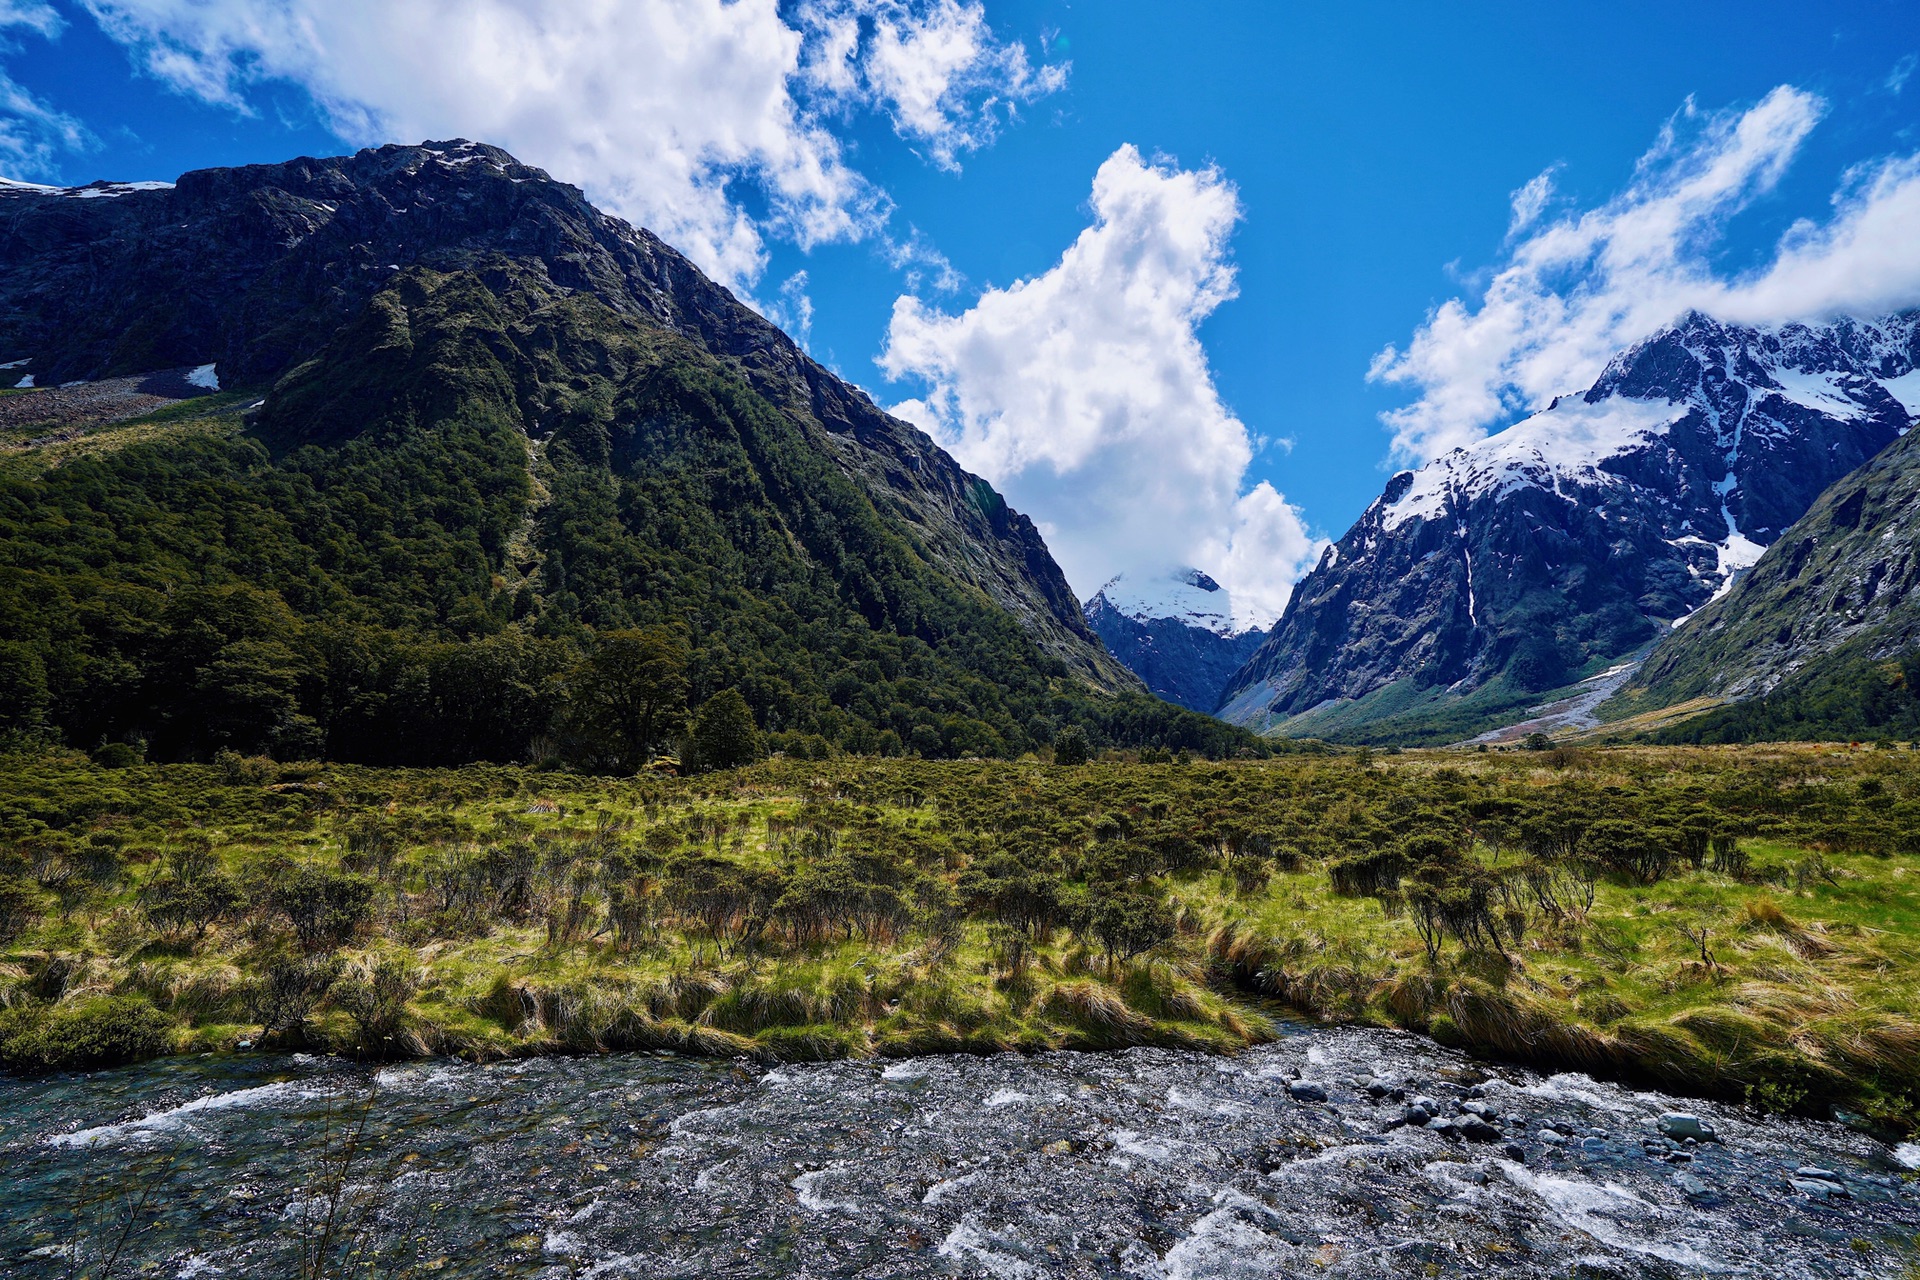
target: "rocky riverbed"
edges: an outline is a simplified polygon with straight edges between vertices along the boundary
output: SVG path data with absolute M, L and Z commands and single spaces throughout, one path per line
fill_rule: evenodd
M 301 1252 L 329 1239 L 338 1275 L 356 1261 L 385 1276 L 1088 1276 L 1901 1276 L 1920 1228 L 1920 1198 L 1905 1180 L 1909 1151 L 1838 1124 L 1773 1118 L 1593 1081 L 1489 1067 L 1398 1032 L 1313 1029 L 1231 1059 L 1159 1050 L 779 1066 L 649 1055 L 364 1069 L 333 1059 L 254 1057 L 181 1059 L 86 1076 L 0 1081 L 0 1151 L 11 1185 L 0 1233 L 0 1271 L 15 1277 L 97 1274 L 99 1259 L 118 1247 L 120 1274 L 293 1275 Z

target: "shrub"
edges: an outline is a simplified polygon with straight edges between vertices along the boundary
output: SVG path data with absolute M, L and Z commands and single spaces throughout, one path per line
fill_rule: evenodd
M 191 930 L 197 940 L 214 924 L 236 912 L 242 904 L 242 896 L 232 878 L 217 870 L 204 870 L 190 876 L 167 876 L 150 882 L 141 895 L 142 908 L 150 921 L 164 932 L 171 934 Z
M 0 944 L 10 943 L 38 922 L 42 913 L 39 895 L 32 884 L 15 877 L 0 878 Z
M 1327 868 L 1334 893 L 1343 896 L 1381 896 L 1396 891 L 1402 876 L 1408 872 L 1410 864 L 1400 849 L 1384 849 L 1373 852 L 1355 854 L 1332 861 Z
M 260 980 L 249 994 L 247 1002 L 249 1011 L 268 1036 L 290 1034 L 295 1040 L 302 1037 L 306 1022 L 339 977 L 343 967 L 337 957 L 307 959 L 278 956 L 269 961 Z
M 86 1000 L 72 1005 L 26 1006 L 0 1013 L 0 1062 L 15 1070 L 40 1071 L 90 1068 L 135 1062 L 162 1055 L 172 1047 L 174 1022 L 142 996 L 110 996 Z
M 119 769 L 131 767 L 141 763 L 141 755 L 135 748 L 124 742 L 109 742 L 91 752 L 92 761 L 104 768 Z
M 374 884 L 364 878 L 310 866 L 299 869 L 274 893 L 275 906 L 287 916 L 303 949 L 310 951 L 333 950 L 352 941 L 370 919 Z
M 360 1053 L 382 1058 L 411 1054 L 419 1048 L 416 1041 L 406 1033 L 411 1019 L 408 1002 L 420 987 L 418 972 L 404 958 L 388 957 L 370 967 L 360 968 L 338 984 L 333 993 L 334 1003 L 354 1020 L 358 1033 L 357 1048 Z

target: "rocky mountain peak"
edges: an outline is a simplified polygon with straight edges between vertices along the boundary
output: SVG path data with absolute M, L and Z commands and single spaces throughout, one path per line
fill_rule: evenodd
M 1920 412 L 1920 313 L 1760 329 L 1730 324 L 1695 312 L 1617 356 L 1585 392 L 1570 396 L 1486 439 L 1394 476 L 1377 499 L 1301 585 L 1265 645 L 1228 688 L 1228 719 L 1301 731 L 1367 732 L 1378 722 L 1472 721 L 1449 702 L 1474 696 L 1477 707 L 1522 701 L 1627 655 L 1725 590 L 1826 488 L 1900 436 Z

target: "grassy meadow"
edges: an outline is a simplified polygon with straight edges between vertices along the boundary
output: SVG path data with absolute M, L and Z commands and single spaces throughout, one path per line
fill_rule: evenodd
M 610 778 L 502 767 L 402 771 L 224 756 L 214 764 L 100 767 L 75 754 L 0 756 L 0 1062 L 16 1072 L 81 1067 L 171 1052 L 309 1048 L 385 1058 L 443 1052 L 473 1057 L 649 1048 L 782 1059 L 1161 1044 L 1229 1052 L 1273 1034 L 1277 1016 L 1400 1026 L 1479 1052 L 1821 1115 L 1837 1107 L 1904 1129 L 1920 1114 L 1920 754 L 1905 748 L 1795 746 L 1301 755 L 1235 762 L 782 760 L 691 778 Z

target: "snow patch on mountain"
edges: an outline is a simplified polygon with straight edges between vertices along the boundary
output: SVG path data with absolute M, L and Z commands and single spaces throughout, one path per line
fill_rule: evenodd
M 81 199 L 113 198 L 137 192 L 173 189 L 175 183 L 162 181 L 141 181 L 123 182 L 99 181 L 79 187 L 59 187 L 0 177 L 0 192 L 30 193 Z
M 1142 623 L 1166 617 L 1226 637 L 1239 636 L 1249 629 L 1236 625 L 1230 593 L 1209 575 L 1188 566 L 1161 572 L 1122 573 L 1109 580 L 1095 596 L 1117 612 Z
M 1607 397 L 1593 404 L 1580 397 L 1563 397 L 1552 406 L 1468 448 L 1458 448 L 1414 472 L 1411 486 L 1383 512 L 1382 527 L 1390 532 L 1416 517 L 1430 519 L 1440 515 L 1452 503 L 1488 495 L 1498 497 L 1528 485 L 1558 490 L 1561 478 L 1576 477 L 1586 484 L 1611 484 L 1616 478 L 1598 469 L 1601 461 L 1647 444 L 1686 413 L 1687 406 L 1668 400 L 1641 400 L 1628 397 Z

